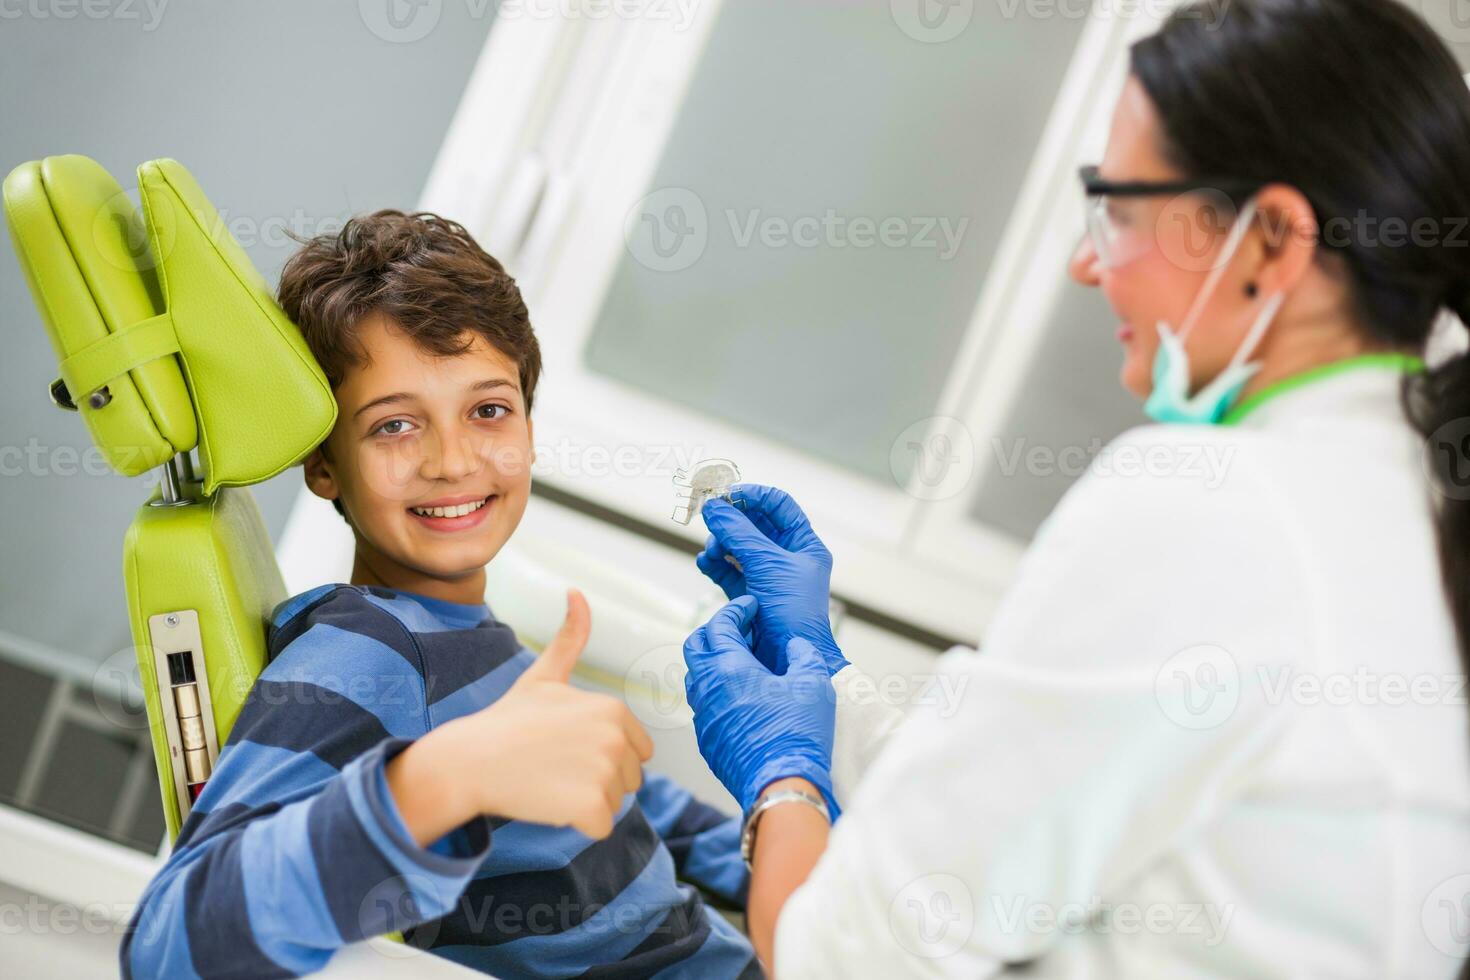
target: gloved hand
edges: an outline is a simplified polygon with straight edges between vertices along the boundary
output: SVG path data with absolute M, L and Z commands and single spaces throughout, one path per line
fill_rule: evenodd
M 733 489 L 743 498 L 744 511 L 719 498 L 707 501 L 701 512 L 711 536 L 695 564 L 732 599 L 748 594 L 759 600 L 760 614 L 755 635 L 755 653 L 763 664 L 778 675 L 786 670 L 785 647 L 790 636 L 802 636 L 820 651 L 830 677 L 848 663 L 833 637 L 829 618 L 831 555 L 794 499 L 777 488 L 743 483 Z M 730 555 L 739 562 L 739 568 L 729 562 Z
M 684 654 L 687 666 L 686 691 L 692 708 L 698 746 L 711 770 L 748 813 L 764 788 L 776 779 L 797 776 L 810 780 L 822 793 L 834 821 L 839 811 L 833 794 L 830 770 L 835 726 L 835 693 L 824 662 L 813 645 L 800 636 L 789 638 L 786 649 L 788 668 L 784 675 L 774 674 L 754 657 L 747 638 L 759 604 L 755 598 L 745 595 L 727 604 L 685 641 Z

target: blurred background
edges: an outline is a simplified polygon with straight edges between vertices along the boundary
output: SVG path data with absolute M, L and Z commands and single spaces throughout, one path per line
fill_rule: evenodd
M 173 156 L 189 168 L 271 286 L 298 237 L 335 232 L 348 215 L 387 207 L 432 209 L 462 223 L 519 277 L 547 359 L 545 387 L 537 396 L 537 496 L 502 568 L 492 567 L 492 608 L 517 626 L 547 620 L 527 581 L 570 581 L 602 596 L 604 607 L 683 628 L 714 600 L 688 559 L 704 532 L 670 522 L 675 470 L 705 456 L 734 459 L 746 478 L 791 489 L 834 551 L 840 637 L 851 654 L 916 678 L 932 655 L 954 643 L 983 644 L 986 619 L 1027 541 L 1092 456 L 1142 414 L 1118 386 L 1113 321 L 1100 296 L 1070 285 L 1064 264 L 1083 229 L 1075 168 L 1098 157 L 1131 40 L 1155 27 L 1171 3 L 1046 0 L 502 0 L 254 0 L 0 0 L 0 166 L 73 152 L 95 158 L 132 191 L 139 162 Z M 0 249 L 0 321 L 4 331 L 0 473 L 0 804 L 151 855 L 164 835 L 145 717 L 138 698 L 120 560 L 123 534 L 150 485 L 108 474 L 79 419 L 47 401 L 57 362 L 7 240 Z M 352 541 L 328 505 L 304 495 L 298 467 L 254 488 L 291 591 L 347 576 Z M 1460 0 L 1424 0 L 1421 9 L 1470 69 L 1470 8 Z M 650 651 L 610 649 L 594 667 L 625 678 Z

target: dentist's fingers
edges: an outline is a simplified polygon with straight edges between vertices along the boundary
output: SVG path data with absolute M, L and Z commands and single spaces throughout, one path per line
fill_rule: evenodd
M 684 660 L 692 673 L 695 669 L 696 663 L 709 655 L 712 651 L 708 641 L 706 624 L 697 628 L 687 637 L 683 646 Z
M 701 511 L 706 526 L 720 545 L 744 565 L 760 554 L 780 547 L 757 528 L 745 514 L 723 499 L 715 498 L 706 502 Z
M 738 495 L 745 504 L 746 513 L 763 517 L 776 532 L 783 534 L 796 530 L 810 528 L 810 523 L 804 511 L 792 496 L 779 488 L 758 484 L 739 484 L 731 488 L 732 495 Z
M 738 494 L 744 506 L 744 510 L 756 526 L 786 549 L 800 552 L 829 551 L 816 533 L 804 511 L 792 496 L 779 488 L 754 484 L 739 484 L 732 488 L 732 494 Z
M 725 551 L 712 537 L 705 550 L 696 555 L 695 561 L 697 568 L 723 591 L 728 599 L 732 599 L 744 592 L 746 587 L 743 576 L 734 564 L 727 560 Z
M 709 648 L 717 654 L 743 650 L 749 652 L 749 642 L 747 638 L 758 609 L 758 602 L 754 596 L 746 595 L 731 601 L 714 614 L 705 627 Z

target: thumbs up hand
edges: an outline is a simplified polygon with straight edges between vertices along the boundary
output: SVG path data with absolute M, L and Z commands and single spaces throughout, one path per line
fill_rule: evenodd
M 458 820 L 443 814 L 424 830 L 449 829 L 476 813 L 558 826 L 571 826 L 592 838 L 607 837 L 625 796 L 641 787 L 641 764 L 652 757 L 653 747 L 648 735 L 623 702 L 611 696 L 577 690 L 568 682 L 590 632 L 590 612 L 582 593 L 569 589 L 566 620 L 552 641 L 500 699 L 485 708 L 434 729 L 403 754 L 405 758 L 418 751 L 420 766 L 426 759 L 458 786 L 457 791 L 440 794 Z M 397 793 L 390 762 L 390 787 Z M 400 799 L 400 809 L 414 809 Z

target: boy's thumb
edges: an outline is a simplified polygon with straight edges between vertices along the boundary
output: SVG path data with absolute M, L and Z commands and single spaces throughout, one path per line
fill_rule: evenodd
M 584 595 L 574 588 L 567 591 L 567 613 L 562 625 L 553 639 L 543 650 L 533 665 L 527 669 L 523 677 L 564 682 L 569 680 L 590 633 L 590 611 Z

